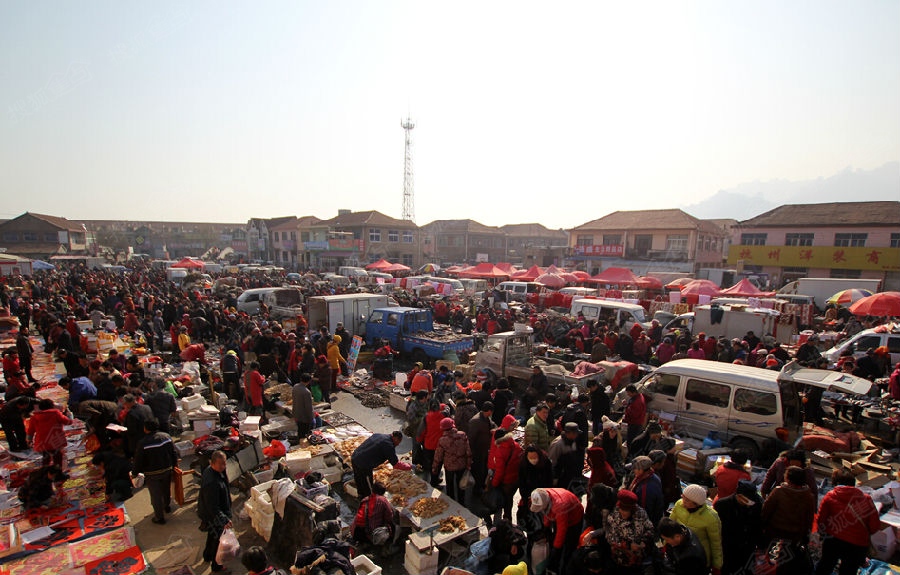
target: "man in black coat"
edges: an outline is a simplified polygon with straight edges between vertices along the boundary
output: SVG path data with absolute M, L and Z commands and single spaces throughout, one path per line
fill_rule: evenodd
M 145 477 L 145 484 L 148 489 L 154 513 L 152 522 L 158 524 L 166 524 L 164 513 L 171 512 L 171 486 L 173 470 L 177 463 L 177 456 L 172 439 L 168 434 L 158 430 L 158 424 L 155 418 L 144 422 L 144 428 L 145 436 L 137 443 L 134 458 L 134 472 L 138 474 L 143 473 Z
M 596 436 L 602 432 L 602 417 L 605 416 L 609 417 L 611 413 L 611 406 L 609 397 L 606 393 L 605 386 L 600 384 L 597 380 L 592 380 L 587 383 L 587 387 L 591 401 L 590 414 L 593 430 L 593 434 Z
M 720 518 L 722 531 L 723 563 L 721 574 L 726 575 L 737 573 L 745 567 L 762 539 L 762 522 L 761 518 L 762 500 L 751 481 L 741 480 L 738 484 L 736 493 L 717 500 L 713 506 Z
M 224 452 L 218 450 L 212 453 L 209 466 L 202 472 L 197 510 L 197 514 L 201 521 L 200 529 L 207 532 L 207 538 L 203 553 L 203 561 L 211 563 L 211 572 L 215 573 L 226 570 L 224 566 L 216 563 L 215 559 L 219 544 L 219 540 L 225 529 L 232 526 L 231 496 L 230 496 L 227 477 L 225 473 L 226 465 L 226 456 Z
M 667 517 L 659 520 L 658 531 L 665 544 L 664 551 L 663 572 L 675 575 L 700 575 L 710 573 L 707 564 L 706 552 L 696 535 L 687 527 Z
M 137 445 L 140 440 L 144 435 L 144 425 L 147 421 L 156 420 L 151 408 L 143 404 L 137 403 L 133 395 L 127 394 L 123 396 L 123 405 L 127 410 L 124 422 L 126 439 L 125 450 L 126 456 L 131 457 L 134 455 Z
M 485 401 L 482 405 L 479 413 L 470 420 L 468 438 L 472 455 L 472 462 L 471 471 L 475 480 L 473 494 L 480 494 L 484 488 L 484 484 L 487 474 L 488 456 L 492 440 L 493 431 L 496 427 L 492 419 L 494 404 L 490 401 Z

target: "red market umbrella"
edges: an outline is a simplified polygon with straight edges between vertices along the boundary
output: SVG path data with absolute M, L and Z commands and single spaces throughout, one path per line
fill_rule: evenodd
M 195 269 L 201 269 L 205 268 L 205 264 L 200 260 L 188 257 L 186 257 L 171 266 L 172 268 Z
M 496 264 L 496 267 L 510 274 L 514 273 L 518 271 L 516 267 L 510 263 L 506 262 L 501 262 Z
M 557 274 L 568 283 L 576 283 L 581 281 L 578 276 L 573 273 L 567 272 L 562 272 L 564 273 Z
M 371 270 L 380 271 L 394 264 L 390 262 L 382 258 L 375 262 L 369 264 L 365 266 L 365 270 Z
M 534 281 L 550 288 L 558 289 L 565 286 L 566 282 L 560 275 L 552 273 L 544 273 L 535 279 Z
M 545 273 L 552 273 L 556 274 L 560 273 L 565 270 L 562 270 L 551 264 L 552 265 L 548 266 L 545 270 Z
M 520 281 L 534 281 L 538 277 L 544 273 L 543 269 L 536 265 L 532 265 L 529 269 L 525 270 L 521 270 L 514 273 L 510 276 L 513 278 Z
M 410 271 L 411 268 L 402 264 L 398 263 L 394 263 L 386 267 L 380 268 L 382 272 L 388 273 L 399 272 Z
M 642 289 L 653 290 L 662 290 L 663 286 L 662 281 L 658 278 L 651 276 L 642 276 L 638 277 L 636 282 L 638 287 Z
M 572 272 L 573 276 L 574 274 L 578 279 L 578 281 L 584 281 L 590 279 L 590 274 L 584 271 L 578 270 Z
M 665 285 L 665 288 L 671 290 L 680 290 L 684 286 L 689 283 L 696 280 L 693 278 L 683 277 L 674 280 Z
M 487 262 L 483 262 L 473 267 L 460 271 L 459 274 L 461 277 L 482 279 L 487 279 L 508 278 L 510 274 L 498 268 L 491 263 Z
M 630 269 L 618 267 L 611 267 L 602 271 L 598 274 L 590 278 L 591 282 L 618 286 L 627 285 L 637 285 L 637 278 Z
M 681 295 L 708 295 L 712 297 L 718 296 L 721 290 L 715 283 L 709 280 L 694 280 L 681 287 Z
M 721 290 L 720 296 L 733 297 L 770 297 L 774 295 L 774 292 L 765 292 L 756 287 L 755 285 L 746 278 L 743 278 L 736 284 L 726 289 Z
M 855 302 L 849 307 L 849 311 L 855 315 L 886 316 L 900 316 L 900 292 L 889 291 L 877 293 L 871 296 L 863 298 Z

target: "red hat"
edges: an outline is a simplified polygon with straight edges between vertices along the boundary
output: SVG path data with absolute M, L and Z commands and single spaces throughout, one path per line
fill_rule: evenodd
M 768 359 L 766 362 L 766 367 L 771 367 L 778 366 L 779 363 L 777 359 Z
M 316 363 L 321 364 L 325 364 L 327 363 L 327 359 L 325 355 L 318 355 L 316 358 Z
M 448 417 L 444 417 L 440 422 L 440 430 L 449 430 L 455 427 L 454 420 Z
M 617 492 L 617 506 L 624 509 L 629 510 L 633 509 L 638 504 L 638 498 L 636 494 L 629 490 L 622 489 Z
M 513 429 L 518 428 L 519 422 L 512 414 L 508 414 L 504 416 L 501 422 L 501 427 L 508 429 Z

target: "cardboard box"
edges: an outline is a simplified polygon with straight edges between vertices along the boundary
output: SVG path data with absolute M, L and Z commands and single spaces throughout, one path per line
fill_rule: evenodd
M 218 427 L 218 419 L 194 419 L 192 422 L 194 433 L 199 437 L 210 433 Z
M 294 474 L 310 471 L 311 453 L 305 450 L 296 450 L 286 454 L 285 459 L 285 464 L 291 473 Z
M 239 431 L 243 432 L 254 431 L 258 431 L 260 427 L 261 420 L 261 416 L 248 416 L 245 420 L 240 423 Z
M 195 394 L 190 396 L 182 398 L 181 402 L 182 408 L 185 412 L 189 412 L 198 409 L 206 403 L 206 400 L 199 394 Z
M 356 571 L 357 575 L 381 575 L 382 571 L 382 568 L 374 563 L 370 558 L 365 555 L 358 555 L 351 560 L 351 563 Z
M 409 574 L 436 574 L 438 565 L 439 551 L 436 546 L 431 547 L 430 553 L 427 549 L 421 553 L 408 539 L 405 544 L 405 553 L 404 564 Z
M 689 479 L 695 476 L 698 471 L 698 450 L 694 449 L 684 449 L 678 453 L 676 459 L 676 471 L 678 475 Z

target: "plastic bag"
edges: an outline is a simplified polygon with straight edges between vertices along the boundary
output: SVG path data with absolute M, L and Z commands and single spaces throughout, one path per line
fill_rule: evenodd
M 465 490 L 471 487 L 475 484 L 475 480 L 473 475 L 470 470 L 466 470 L 460 478 L 459 483 L 459 487 L 461 490 Z
M 230 528 L 226 528 L 219 539 L 219 543 L 216 555 L 216 563 L 220 565 L 224 565 L 233 558 L 238 556 L 240 552 L 240 545 L 234 531 Z

